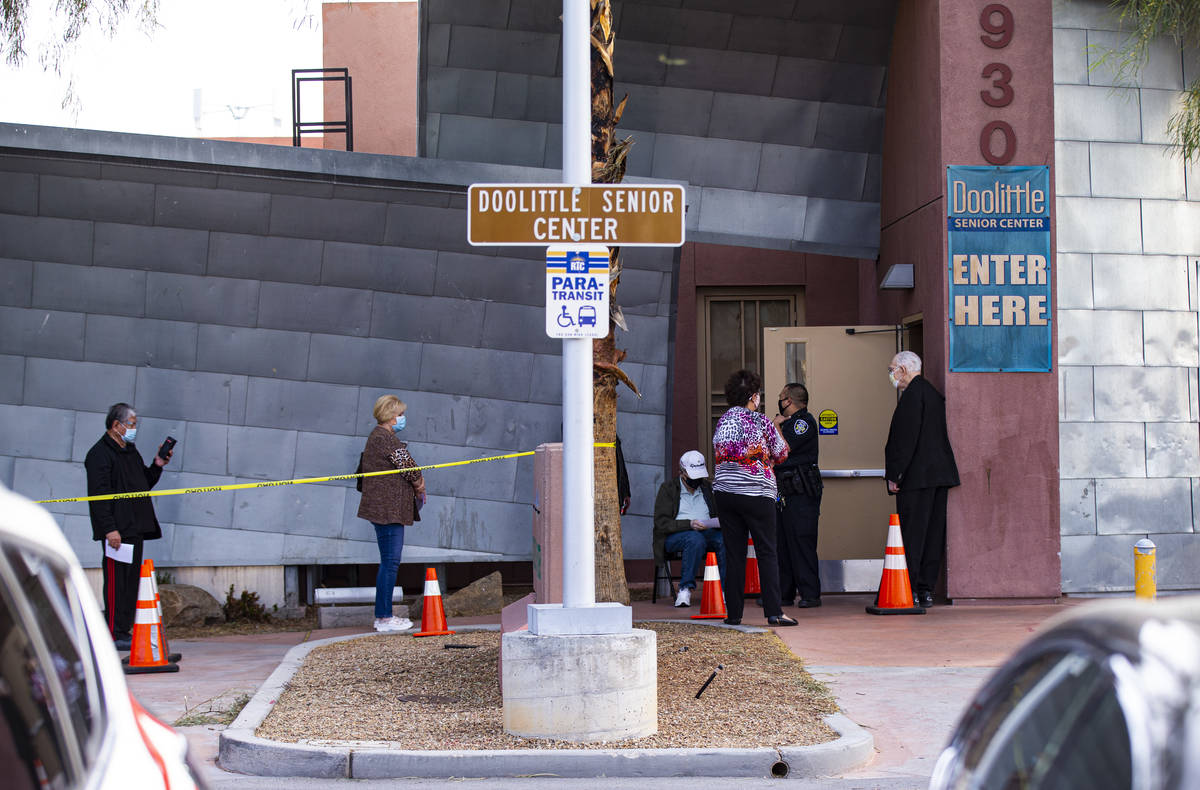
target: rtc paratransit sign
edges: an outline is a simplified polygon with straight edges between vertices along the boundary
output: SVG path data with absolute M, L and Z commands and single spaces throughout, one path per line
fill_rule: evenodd
M 569 248 L 552 247 L 547 249 L 546 330 L 548 336 L 554 338 L 605 338 L 609 331 L 609 291 L 610 257 L 608 248 L 604 246 L 581 246 Z

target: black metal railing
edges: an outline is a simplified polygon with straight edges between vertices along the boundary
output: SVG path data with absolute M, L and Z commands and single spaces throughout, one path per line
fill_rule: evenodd
M 301 136 L 308 134 L 345 134 L 346 151 L 353 151 L 352 93 L 350 76 L 347 68 L 321 68 L 319 69 L 292 69 L 292 79 L 293 147 L 301 147 Z M 345 100 L 345 120 L 301 121 L 301 84 L 307 82 L 338 82 L 344 82 Z

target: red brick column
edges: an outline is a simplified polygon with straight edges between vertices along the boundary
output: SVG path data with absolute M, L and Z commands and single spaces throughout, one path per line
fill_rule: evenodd
M 864 312 L 886 322 L 923 313 L 925 376 L 946 393 L 949 427 L 963 484 L 950 493 L 946 568 L 949 595 L 955 599 L 1049 599 L 1059 595 L 1058 373 L 953 373 L 948 371 L 946 169 L 949 165 L 1050 165 L 1052 190 L 1054 154 L 1051 2 L 1047 0 L 942 0 L 936 3 L 906 2 L 899 4 L 890 69 L 883 169 L 881 254 L 877 278 L 893 263 L 914 263 L 916 288 L 909 292 L 887 292 L 865 297 Z

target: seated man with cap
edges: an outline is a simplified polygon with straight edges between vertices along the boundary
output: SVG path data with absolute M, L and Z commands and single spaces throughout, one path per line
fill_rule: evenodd
M 725 552 L 706 463 L 702 453 L 692 449 L 680 456 L 679 475 L 663 483 L 655 497 L 653 546 L 656 563 L 662 564 L 667 553 L 680 553 L 682 557 L 682 572 L 679 591 L 674 606 L 679 607 L 690 606 L 692 591 L 695 587 L 697 574 L 705 565 L 707 552 L 715 552 L 721 577 L 725 576 Z

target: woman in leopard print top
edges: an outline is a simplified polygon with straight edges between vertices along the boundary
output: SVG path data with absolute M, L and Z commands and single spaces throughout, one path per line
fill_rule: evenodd
M 425 500 L 425 483 L 420 471 L 404 471 L 393 474 L 362 478 L 362 495 L 357 516 L 371 522 L 375 528 L 380 554 L 380 562 L 376 582 L 375 631 L 407 630 L 413 627 L 410 619 L 393 617 L 392 595 L 404 542 L 404 528 L 419 519 L 419 505 Z M 363 473 L 397 469 L 410 469 L 418 465 L 397 435 L 405 426 L 406 405 L 397 396 L 389 394 L 381 397 L 376 401 L 373 412 L 378 424 L 368 436 L 362 459 Z

